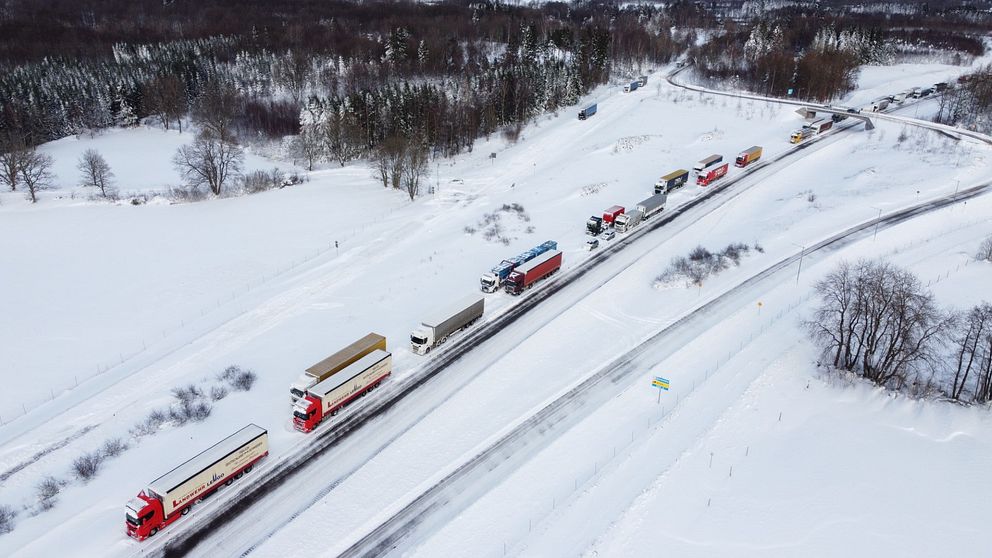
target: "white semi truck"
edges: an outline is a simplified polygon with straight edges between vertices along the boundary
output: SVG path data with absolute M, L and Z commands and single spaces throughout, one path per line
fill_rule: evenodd
M 424 355 L 437 346 L 443 343 L 454 333 L 470 326 L 482 316 L 484 311 L 484 297 L 477 295 L 472 295 L 465 298 L 428 320 L 423 321 L 421 325 L 412 332 L 411 337 L 412 350 L 417 354 Z

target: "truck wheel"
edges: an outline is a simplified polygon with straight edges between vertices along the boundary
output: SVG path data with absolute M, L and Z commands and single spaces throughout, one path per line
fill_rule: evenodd
M 188 506 L 184 508 L 183 508 L 181 512 L 181 515 L 185 516 L 186 515 L 190 512 L 190 507 Z
M 253 465 L 250 465 L 244 469 L 244 473 L 246 474 L 251 472 L 253 468 Z
M 336 409 L 331 412 L 332 417 L 333 416 L 336 416 L 338 414 L 339 410 L 340 409 Z
M 152 528 L 148 536 L 151 537 L 158 533 L 158 529 L 156 528 Z
M 242 478 L 243 474 L 243 472 L 240 472 L 236 474 L 234 478 L 237 480 L 238 479 Z
M 234 480 L 233 478 L 229 478 L 225 481 L 224 485 L 226 486 L 230 486 L 233 484 Z

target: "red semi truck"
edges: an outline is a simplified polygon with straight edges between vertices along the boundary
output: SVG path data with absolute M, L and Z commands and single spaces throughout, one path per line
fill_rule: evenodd
M 620 215 L 624 214 L 625 208 L 622 206 L 614 205 L 604 211 L 603 216 L 603 222 L 611 227 L 614 226 L 616 218 Z
M 229 486 L 244 474 L 250 472 L 257 461 L 268 455 L 267 431 L 253 424 L 249 425 L 197 455 L 151 483 L 125 506 L 125 525 L 127 535 L 140 541 L 152 536 L 182 516 L 188 514 L 193 504 L 207 498 L 223 485 Z
M 742 168 L 759 159 L 762 154 L 762 146 L 753 146 L 741 152 L 737 157 L 735 162 L 735 166 Z
M 724 164 L 708 169 L 706 169 L 697 176 L 697 185 L 706 186 L 718 179 L 721 178 L 727 174 L 729 163 L 722 163 Z
M 560 269 L 562 262 L 562 252 L 557 250 L 547 252 L 516 269 L 510 276 L 505 285 L 506 292 L 514 295 L 518 295 L 538 281 L 553 274 Z
M 293 422 L 296 429 L 303 432 L 312 432 L 326 417 L 336 415 L 340 409 L 355 399 L 369 393 L 385 378 L 391 373 L 391 353 L 381 349 L 377 349 L 353 363 L 336 374 L 308 389 L 305 397 L 296 403 L 293 413 L 294 417 Z

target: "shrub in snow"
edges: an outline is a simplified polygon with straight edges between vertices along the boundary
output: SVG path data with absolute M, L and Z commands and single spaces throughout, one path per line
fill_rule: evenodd
M 78 457 L 73 461 L 72 468 L 73 474 L 79 479 L 86 482 L 96 476 L 102 463 L 104 458 L 103 454 L 98 451 L 84 454 Z
M 704 247 L 699 246 L 692 250 L 687 257 L 678 257 L 674 258 L 667 269 L 655 279 L 656 284 L 667 284 L 677 281 L 685 281 L 690 284 L 699 285 L 707 278 L 728 268 L 730 264 L 739 265 L 743 256 L 750 252 L 751 246 L 741 243 L 731 243 L 718 253 L 713 253 Z M 757 251 L 763 251 L 760 247 L 756 244 Z
M 992 262 L 992 234 L 983 241 L 976 255 L 976 259 L 979 261 L 988 261 Z
M 57 495 L 60 493 L 63 483 L 54 477 L 48 475 L 36 486 L 36 495 L 38 500 L 38 504 L 41 510 L 47 510 L 53 508 L 57 502 Z
M 0 505 L 0 534 L 12 532 L 14 528 L 14 520 L 16 516 L 16 512 L 12 507 L 5 505 Z
M 212 401 L 218 401 L 224 399 L 228 394 L 228 390 L 223 386 L 212 386 L 210 393 L 210 397 Z
M 130 433 L 137 438 L 155 434 L 162 425 L 168 420 L 168 416 L 161 410 L 156 409 L 149 414 L 145 421 L 131 428 Z
M 177 426 L 181 426 L 189 422 L 199 422 L 208 418 L 212 410 L 211 406 L 208 402 L 200 400 L 181 402 L 170 407 L 169 419 Z
M 189 384 L 183 387 L 173 388 L 172 393 L 174 397 L 180 404 L 185 405 L 191 404 L 195 401 L 203 398 L 203 391 L 194 384 Z
M 252 388 L 257 376 L 251 369 L 243 369 L 237 365 L 233 365 L 228 367 L 220 374 L 220 378 L 229 384 L 231 388 L 237 391 L 248 391 Z
M 124 442 L 121 438 L 113 438 L 105 441 L 102 448 L 103 456 L 108 458 L 117 457 L 129 448 L 128 444 Z

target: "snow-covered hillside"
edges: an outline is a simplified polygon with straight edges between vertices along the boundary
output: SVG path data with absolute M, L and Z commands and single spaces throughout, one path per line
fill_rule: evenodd
M 836 554 L 853 537 L 867 557 L 888 548 L 942 550 L 954 530 L 919 547 L 899 529 L 931 523 L 942 493 L 960 494 L 962 504 L 939 518 L 959 529 L 981 529 L 988 492 L 962 493 L 990 459 L 986 411 L 904 400 L 818 374 L 798 322 L 808 310 L 807 287 L 838 259 L 882 254 L 921 272 L 956 269 L 935 289 L 949 304 L 969 305 L 992 274 L 989 266 L 963 265 L 973 244 L 989 233 L 989 199 L 978 198 L 808 257 L 798 278 L 792 267 L 740 294 L 733 290 L 742 280 L 846 227 L 989 179 L 989 146 L 881 120 L 873 132 L 838 130 L 796 155 L 759 171 L 676 222 L 642 237 L 405 399 L 401 405 L 324 455 L 319 470 L 194 548 L 194 555 L 336 554 L 539 408 L 636 345 L 712 301 L 720 303 L 646 353 L 631 377 L 589 397 L 570 430 L 534 442 L 517 470 L 494 471 L 470 498 L 452 495 L 450 508 L 399 547 L 426 556 L 458 554 L 643 555 L 663 546 L 678 555 Z M 158 190 L 177 181 L 167 160 L 186 136 L 144 128 L 49 143 L 63 190 L 45 192 L 39 204 L 28 205 L 17 192 L 0 194 L 0 330 L 7 373 L 0 399 L 0 503 L 20 509 L 15 532 L 0 536 L 0 546 L 19 556 L 41 556 L 73 539 L 72 555 L 131 556 L 155 547 L 196 524 L 198 514 L 224 507 L 225 496 L 204 504 L 152 541 L 138 543 L 123 536 L 123 504 L 150 480 L 250 421 L 269 429 L 271 451 L 259 475 L 311 440 L 291 427 L 287 386 L 302 370 L 370 330 L 386 335 L 395 366 L 393 383 L 416 374 L 426 360 L 408 350 L 408 332 L 434 308 L 478 288 L 479 275 L 503 259 L 552 238 L 564 252 L 566 272 L 593 255 L 585 250 L 585 219 L 616 203 L 629 207 L 649 196 L 658 177 L 716 152 L 729 159 L 750 145 L 763 145 L 766 161 L 791 149 L 787 135 L 801 123 L 792 106 L 688 92 L 665 83 L 659 71 L 638 93 L 603 87 L 584 102 L 599 102 L 599 114 L 583 122 L 571 111 L 538 119 L 516 144 L 481 139 L 470 153 L 435 165 L 430 181 L 435 190 L 411 203 L 404 193 L 382 189 L 363 164 L 317 169 L 304 184 L 259 194 L 187 204 L 112 205 L 68 195 L 78 154 L 91 146 L 105 153 L 124 191 Z M 130 439 L 129 430 L 169 402 L 171 389 L 190 382 L 208 383 L 230 363 L 256 370 L 256 386 L 216 402 L 208 419 L 143 437 L 86 484 L 70 479 L 70 461 L 115 436 Z M 656 288 L 654 280 L 673 259 L 700 245 L 716 250 L 735 241 L 763 247 L 701 288 Z M 927 85 L 961 68 L 917 66 L 892 70 L 900 85 Z M 52 510 L 36 514 L 36 486 L 47 474 L 69 481 Z M 486 297 L 488 320 L 520 299 L 501 293 Z M 670 197 L 668 211 L 709 192 L 690 184 Z M 887 80 L 879 69 L 850 102 L 876 96 Z M 651 374 L 672 378 L 673 390 L 656 403 Z M 249 168 L 293 167 L 253 156 Z M 923 118 L 935 109 L 933 100 L 906 109 Z M 965 555 L 978 549 L 962 536 L 953 548 Z M 925 490 L 914 486 L 922 471 L 934 471 Z

